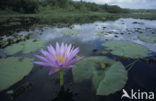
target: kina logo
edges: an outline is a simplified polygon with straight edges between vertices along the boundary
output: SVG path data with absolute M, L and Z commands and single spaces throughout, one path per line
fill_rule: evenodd
M 121 99 L 125 98 L 132 99 L 141 99 L 154 100 L 155 94 L 154 96 L 154 92 L 143 92 L 139 90 L 135 91 L 134 91 L 132 88 L 130 94 L 128 94 L 128 92 L 124 89 L 122 89 L 123 95 L 122 93 Z

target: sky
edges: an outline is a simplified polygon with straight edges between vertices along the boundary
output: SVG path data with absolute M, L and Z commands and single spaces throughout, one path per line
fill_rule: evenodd
M 98 4 L 105 4 L 106 3 L 112 5 L 117 5 L 123 8 L 139 9 L 156 9 L 156 0 L 81 0 L 83 1 L 90 2 L 94 2 Z M 81 1 L 79 0 L 73 0 L 76 1 Z

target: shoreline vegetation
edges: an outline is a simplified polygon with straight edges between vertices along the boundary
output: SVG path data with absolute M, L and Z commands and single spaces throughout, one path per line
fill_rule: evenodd
M 0 27 L 1 35 L 10 35 L 16 32 L 18 32 L 22 30 L 29 30 L 29 28 L 38 25 L 44 25 L 62 27 L 71 27 L 72 24 L 77 24 L 92 23 L 96 21 L 114 21 L 120 18 L 132 18 L 139 19 L 156 20 L 156 10 L 150 10 L 138 9 L 136 10 L 119 8 L 121 7 L 114 5 L 109 5 L 105 4 L 101 5 L 95 3 L 91 3 L 82 1 L 82 0 L 78 2 L 71 0 L 13 0 L 15 1 L 9 0 L 0 0 Z
M 156 10 L 145 10 L 141 9 L 139 10 L 125 9 L 118 7 L 120 6 L 112 5 L 106 5 L 108 4 L 101 5 L 93 3 L 85 2 L 81 1 L 77 2 L 70 0 L 14 0 L 14 2 L 13 2 L 9 0 L 1 0 L 0 3 L 0 16 L 1 20 L 0 22 L 2 22 L 10 18 L 15 17 L 31 17 L 41 19 L 47 19 L 60 20 L 60 21 L 63 19 L 75 17 L 73 18 L 91 17 L 95 17 L 100 19 L 98 20 L 106 20 L 107 18 L 111 19 L 109 18 L 130 18 L 143 19 L 156 20 Z

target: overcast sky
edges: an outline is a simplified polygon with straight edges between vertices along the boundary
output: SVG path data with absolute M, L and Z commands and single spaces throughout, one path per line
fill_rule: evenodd
M 156 0 L 83 0 L 81 1 L 93 2 L 97 3 L 98 4 L 105 4 L 105 3 L 113 5 L 118 5 L 123 8 L 127 8 L 138 9 L 156 9 Z M 75 1 L 79 1 L 81 0 L 73 0 Z

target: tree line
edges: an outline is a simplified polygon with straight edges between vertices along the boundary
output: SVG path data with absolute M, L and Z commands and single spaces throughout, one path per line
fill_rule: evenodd
M 99 11 L 113 13 L 120 13 L 127 12 L 127 10 L 125 9 L 120 8 L 120 7 L 115 5 L 111 5 L 111 6 L 106 4 L 102 5 L 97 4 L 95 3 L 83 2 L 82 0 L 78 2 L 77 2 L 70 0 L 0 0 L 0 9 L 2 10 L 9 9 L 17 12 L 24 13 L 37 13 L 40 7 L 45 7 L 49 6 L 53 9 L 63 9 L 71 11 L 76 11 L 74 10 L 81 11 Z

